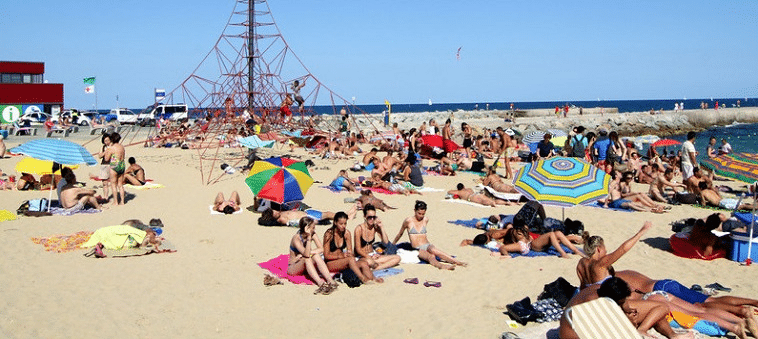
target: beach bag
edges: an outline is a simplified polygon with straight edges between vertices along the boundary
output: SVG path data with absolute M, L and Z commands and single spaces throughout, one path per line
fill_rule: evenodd
M 586 138 L 582 135 L 576 135 L 572 138 L 574 139 L 574 144 L 571 155 L 574 157 L 579 157 L 581 158 L 585 156 L 585 146 L 583 142 Z M 582 137 L 579 140 L 578 137 Z
M 507 310 L 506 314 L 510 316 L 512 320 L 516 321 L 522 325 L 526 325 L 530 321 L 534 321 L 542 316 L 540 312 L 539 312 L 532 306 L 530 298 L 526 296 L 526 298 L 508 305 L 506 306 Z
M 520 209 L 514 217 L 514 221 L 519 220 L 523 221 L 530 231 L 536 233 L 540 233 L 543 228 L 543 221 L 539 215 L 538 211 L 541 206 L 538 202 L 534 201 L 529 201 Z
M 560 231 L 566 234 L 565 230 L 565 226 L 564 222 L 561 221 L 553 218 L 548 217 L 546 218 L 545 218 L 541 232 L 542 234 L 554 231 Z
M 362 283 L 362 282 L 356 274 L 349 268 L 345 269 L 340 272 L 340 277 L 339 277 L 341 281 L 351 288 L 359 287 Z
M 562 307 L 566 306 L 574 295 L 577 290 L 577 287 L 573 286 L 566 280 L 561 276 L 554 281 L 548 284 L 544 285 L 543 292 L 538 296 L 538 300 L 553 299 Z
M 41 211 L 45 211 L 48 207 L 49 204 L 48 199 L 44 198 L 40 199 L 33 199 L 28 201 L 29 204 L 28 211 L 37 212 Z
M 382 254 L 389 255 L 393 255 L 397 254 L 398 249 L 396 245 L 390 242 L 385 243 L 379 242 L 373 245 L 374 250 L 379 250 L 383 251 Z

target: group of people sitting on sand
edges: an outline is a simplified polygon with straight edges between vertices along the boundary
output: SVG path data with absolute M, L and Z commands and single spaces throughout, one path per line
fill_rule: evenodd
M 388 254 L 386 250 L 398 242 L 404 233 L 408 234 L 411 247 L 418 251 L 418 258 L 425 261 L 438 268 L 452 270 L 457 265 L 466 267 L 466 263 L 459 261 L 430 243 L 427 237 L 427 228 L 429 219 L 425 216 L 427 207 L 423 201 L 417 201 L 414 206 L 414 215 L 405 219 L 398 233 L 391 242 L 386 228 L 376 213 L 376 208 L 370 204 L 363 205 L 364 222 L 355 227 L 352 234 L 347 228 L 347 222 L 353 218 L 344 212 L 332 213 L 333 226 L 326 230 L 321 241 L 315 231 L 315 226 L 320 220 L 304 212 L 296 223 L 298 230 L 289 243 L 289 261 L 287 274 L 294 275 L 304 274 L 320 286 L 313 294 L 331 294 L 338 286 L 332 278 L 332 273 L 349 269 L 364 283 L 383 282 L 383 279 L 374 276 L 373 271 L 392 267 L 400 264 L 401 256 L 394 254 Z M 297 211 L 277 212 L 280 214 Z

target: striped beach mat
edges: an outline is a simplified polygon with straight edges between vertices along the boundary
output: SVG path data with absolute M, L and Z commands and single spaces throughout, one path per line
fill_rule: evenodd
M 567 318 L 574 330 L 581 339 L 603 339 L 607 338 L 622 339 L 641 339 L 641 335 L 626 316 L 622 310 L 615 302 L 608 298 L 600 298 L 591 301 L 573 306 L 567 310 Z

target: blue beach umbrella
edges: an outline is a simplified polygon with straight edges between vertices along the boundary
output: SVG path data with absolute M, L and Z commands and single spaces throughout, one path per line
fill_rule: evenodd
M 47 160 L 66 165 L 76 165 L 81 164 L 96 165 L 97 162 L 90 152 L 80 145 L 69 141 L 56 139 L 36 139 L 10 149 L 9 151 L 16 154 L 23 154 L 39 160 Z

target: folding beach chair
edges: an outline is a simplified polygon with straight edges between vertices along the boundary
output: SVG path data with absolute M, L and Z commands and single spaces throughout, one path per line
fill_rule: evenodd
M 601 298 L 573 306 L 567 310 L 566 317 L 574 330 L 581 339 L 639 339 L 643 337 L 636 329 L 618 305 L 609 298 Z

